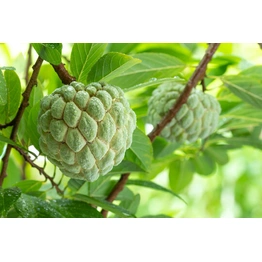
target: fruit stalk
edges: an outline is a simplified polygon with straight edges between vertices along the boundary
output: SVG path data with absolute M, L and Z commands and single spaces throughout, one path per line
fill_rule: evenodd
M 63 84 L 70 84 L 71 82 L 76 80 L 76 78 L 70 75 L 68 72 L 65 68 L 63 63 L 62 63 L 58 65 L 55 65 L 51 64 L 53 67 L 55 71 L 61 80 Z

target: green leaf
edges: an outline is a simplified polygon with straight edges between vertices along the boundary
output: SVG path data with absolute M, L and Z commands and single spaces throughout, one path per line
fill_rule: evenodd
M 27 195 L 34 196 L 41 199 L 45 200 L 46 198 L 46 191 L 30 191 L 26 193 Z
M 150 81 L 154 81 L 161 78 L 174 77 L 186 67 L 184 63 L 178 59 L 170 55 L 159 53 L 142 53 L 133 55 L 133 57 L 142 61 L 140 64 L 138 64 L 127 70 L 119 76 L 110 81 L 111 84 L 118 86 L 125 90 L 129 90 L 134 89 L 134 86 L 145 83 Z
M 5 105 L 0 105 L 0 123 L 4 124 L 7 123 L 13 119 L 18 109 L 20 104 L 21 94 L 21 87 L 20 80 L 18 76 L 15 71 L 9 70 L 5 70 L 4 74 L 6 85 L 7 96 L 6 103 Z
M 116 182 L 111 180 L 111 176 L 107 175 L 101 177 L 97 180 L 93 182 L 87 182 L 88 188 L 88 195 L 92 197 L 98 197 L 96 198 L 106 197 L 111 191 Z
M 232 76 L 226 76 L 220 79 L 224 82 L 224 83 L 233 93 L 244 101 L 258 108 L 262 109 L 262 79 L 254 75 L 244 75 L 238 74 L 240 75 Z
M 97 218 L 101 218 L 102 216 L 96 209 L 84 202 L 74 200 L 64 199 L 45 201 L 37 197 L 28 195 L 26 194 L 22 194 L 19 200 L 15 204 L 15 208 L 20 217 L 35 218 L 90 218 L 92 217 Z
M 183 201 L 185 203 L 186 203 L 184 199 L 182 198 L 177 194 L 170 190 L 155 183 L 151 181 L 139 180 L 133 180 L 129 179 L 126 184 L 127 185 L 133 185 L 145 187 L 161 191 L 168 193 L 169 193 Z
M 68 218 L 103 218 L 102 214 L 85 202 L 73 200 L 65 199 L 61 199 L 57 200 L 52 200 L 50 201 L 50 205 L 58 211 L 63 217 Z
M 140 194 L 136 194 L 131 200 L 126 200 L 120 201 L 122 202 L 118 205 L 128 210 L 129 211 L 133 214 L 135 214 L 137 211 L 138 207 L 140 203 Z
M 240 74 L 240 75 L 251 76 L 251 75 L 259 78 L 262 79 L 262 66 L 260 65 L 256 65 L 258 66 L 253 66 L 247 69 L 243 70 Z
M 194 166 L 195 170 L 198 174 L 205 175 L 205 176 L 213 174 L 216 168 L 216 164 L 214 160 L 208 153 L 204 151 L 204 152 L 201 153 L 194 158 L 193 157 L 192 162 Z
M 6 217 L 7 214 L 10 209 L 20 197 L 21 193 L 20 189 L 16 188 L 10 188 L 2 189 L 0 186 L 0 217 Z
M 98 206 L 115 214 L 120 217 L 127 218 L 135 217 L 135 215 L 134 215 L 127 210 L 119 206 L 113 204 L 105 200 L 99 199 L 80 194 L 73 195 L 76 200 L 80 200 L 90 204 L 93 205 Z
M 109 194 L 115 183 L 114 181 L 110 181 L 111 177 L 107 175 L 106 176 L 102 176 L 97 179 L 96 181 L 92 182 L 86 182 L 81 186 L 78 188 L 77 193 L 82 194 L 89 195 L 87 196 L 94 197 L 103 198 L 107 196 Z
M 37 197 L 25 194 L 22 194 L 21 196 L 15 204 L 14 206 L 16 210 L 20 217 L 25 218 L 61 218 L 64 216 L 59 212 L 52 206 L 46 201 L 43 200 Z
M 25 110 L 23 116 L 19 125 L 18 134 L 18 138 L 21 144 L 27 147 L 28 147 L 33 144 L 37 150 L 40 150 L 38 142 L 39 136 L 39 134 L 37 130 L 37 122 L 38 114 L 40 106 L 40 101 L 43 97 L 43 93 L 42 88 L 38 85 L 39 86 L 34 86 L 30 95 L 29 104 Z
M 180 159 L 172 162 L 169 166 L 169 183 L 172 190 L 176 192 L 179 192 L 187 186 L 191 181 L 194 173 L 192 169 L 191 162 L 188 160 L 184 159 Z
M 106 175 L 111 175 L 127 173 L 136 172 L 145 172 L 141 167 L 134 163 L 126 160 L 124 160 L 118 165 L 113 167 L 113 169 Z
M 192 43 L 191 42 L 190 47 L 185 45 L 187 45 L 188 44 L 178 43 L 141 43 L 136 49 L 135 51 L 141 53 L 147 52 L 154 53 L 164 53 L 170 55 L 179 59 L 182 61 L 190 62 L 194 62 L 193 58 L 192 57 L 192 51 L 196 48 L 192 45 L 197 45 Z
M 133 134 L 133 140 L 131 146 L 126 152 L 125 159 L 129 161 L 133 162 L 147 172 L 150 170 L 153 157 L 153 150 L 152 145 L 150 140 L 142 131 L 137 128 L 136 128 Z
M 163 158 L 158 158 L 153 160 L 150 172 L 146 173 L 141 173 L 139 177 L 142 179 L 146 178 L 146 180 L 150 180 L 154 179 L 157 175 L 166 169 L 172 161 L 179 158 L 178 156 L 171 154 L 169 155 L 168 155 Z
M 6 104 L 7 102 L 7 93 L 6 82 L 4 78 L 4 76 L 1 70 L 0 71 L 0 105 L 2 105 L 2 106 Z
M 161 84 L 167 82 L 174 82 L 185 83 L 185 80 L 177 78 L 172 78 L 169 77 L 165 78 L 161 78 L 159 79 L 155 78 L 151 78 L 147 81 L 143 83 L 140 83 L 130 87 L 131 88 L 124 88 L 125 92 L 126 92 L 137 89 L 142 88 L 146 88 L 160 85 Z
M 62 45 L 61 43 L 33 43 L 32 45 L 35 50 L 42 59 L 52 64 L 57 65 L 61 63 Z
M 159 137 L 156 137 L 152 144 L 153 146 L 154 158 L 163 158 L 169 155 L 175 151 L 173 150 L 175 150 L 181 146 L 181 143 L 173 142 L 174 143 L 169 142 L 165 139 L 161 137 L 157 136 Z
M 43 97 L 43 93 L 41 85 L 40 87 L 38 86 L 34 86 L 31 92 L 29 100 L 29 104 L 27 108 L 29 108 L 29 112 L 30 111 L 32 107 L 36 105 Z
M 76 81 L 83 82 L 81 83 L 86 83 L 87 78 L 88 74 L 93 66 L 103 54 L 107 44 L 102 44 L 98 43 L 94 44 L 88 43 L 75 43 L 73 46 L 71 54 L 71 61 L 70 66 L 72 74 L 76 77 Z
M 38 101 L 38 103 L 33 106 L 30 111 L 29 114 L 27 124 L 28 122 L 28 129 L 30 141 L 33 146 L 39 151 L 41 151 L 39 146 L 39 142 L 40 134 L 39 134 L 37 129 L 38 121 L 38 116 L 40 108 L 40 101 Z
M 133 201 L 135 196 L 133 192 L 127 187 L 124 187 L 124 188 L 117 196 L 115 200 L 126 201 Z M 134 212 L 133 212 L 130 210 L 128 210 L 132 213 L 136 213 Z M 117 181 L 115 181 L 114 185 L 115 185 Z
M 141 44 L 138 43 L 110 43 L 109 45 L 108 43 L 107 50 L 109 52 L 118 52 L 127 54 L 129 53 L 138 46 Z
M 229 159 L 227 152 L 227 151 L 223 145 L 212 145 L 214 146 L 210 146 L 205 149 L 205 153 L 211 157 L 214 161 L 221 165 L 226 165 L 224 164 L 228 163 Z
M 147 215 L 140 218 L 173 218 L 170 216 L 162 214 L 157 214 L 159 215 Z
M 71 178 L 68 182 L 68 187 L 74 191 L 78 191 L 86 182 L 82 180 L 76 179 Z
M 88 83 L 92 82 L 103 81 L 108 82 L 113 79 L 121 75 L 128 69 L 141 62 L 141 61 L 142 60 L 131 57 L 131 56 L 120 53 L 115 52 L 111 52 L 106 54 L 100 58 L 97 62 L 92 68 L 88 76 L 87 81 Z
M 246 145 L 262 150 L 262 140 L 255 138 L 251 136 L 248 136 L 244 137 L 236 137 L 224 138 L 223 141 L 224 142 L 228 144 L 224 146 L 228 149 L 240 148 Z
M 73 194 L 77 194 L 75 193 L 86 195 L 92 197 L 105 199 L 109 194 L 110 193 L 117 182 L 117 180 L 111 180 L 112 176 L 107 175 L 105 176 L 99 177 L 96 181 L 92 182 L 86 182 L 82 180 L 74 179 L 70 179 L 68 183 L 68 187 L 73 191 Z M 132 200 L 134 196 L 134 194 L 129 189 L 125 187 L 118 195 L 116 199 L 119 200 Z
M 22 193 L 26 193 L 39 190 L 43 184 L 43 182 L 35 180 L 23 180 L 18 182 L 13 186 L 20 188 L 18 189 L 20 189 Z
M 18 162 L 16 158 L 15 158 L 13 154 L 9 157 L 7 169 L 7 174 L 9 174 L 5 178 L 3 182 L 3 188 L 8 188 L 13 187 L 13 186 L 16 182 L 21 180 L 21 167 Z
M 248 104 L 244 104 L 242 103 L 236 106 L 224 113 L 220 116 L 220 129 L 226 130 L 230 130 L 235 129 L 247 127 L 247 128 L 252 126 L 259 125 L 262 123 L 262 119 L 261 117 L 262 113 L 261 109 L 255 108 Z
M 4 67 L 0 67 L 0 70 L 16 70 L 16 68 L 11 66 L 2 66 Z

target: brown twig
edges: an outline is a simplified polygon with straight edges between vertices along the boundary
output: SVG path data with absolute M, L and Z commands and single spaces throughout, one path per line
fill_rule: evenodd
M 161 133 L 164 128 L 172 119 L 177 113 L 182 106 L 187 100 L 192 90 L 197 84 L 200 81 L 204 78 L 206 70 L 208 64 L 212 58 L 219 45 L 220 44 L 212 43 L 214 44 L 210 44 L 204 56 L 200 62 L 198 66 L 189 80 L 186 85 L 183 91 L 174 105 L 160 122 L 148 135 L 148 136 L 152 142 L 160 133 Z
M 106 199 L 107 201 L 112 202 L 114 201 L 117 196 L 123 189 L 127 181 L 130 174 L 131 173 L 127 173 L 122 175 L 121 176 L 119 180 L 112 190 L 109 195 Z M 102 217 L 107 217 L 108 211 L 104 209 L 101 212 L 101 214 L 104 216 Z
M 200 81 L 205 77 L 207 66 L 217 49 L 219 45 L 218 43 L 211 43 L 208 47 L 204 56 L 200 62 L 196 69 L 187 83 L 183 91 L 174 105 L 160 122 L 148 135 L 148 136 L 152 143 L 156 137 L 160 134 L 166 125 L 170 122 L 180 109 L 187 100 L 192 90 L 197 84 Z M 112 190 L 110 194 L 110 199 L 108 201 L 112 202 L 116 197 L 118 193 L 122 190 L 130 174 L 131 173 L 127 173 L 122 175 Z M 105 218 L 107 215 L 108 211 L 102 210 L 101 212 Z
M 14 118 L 13 120 L 8 123 L 7 123 L 3 125 L 0 124 L 0 130 L 6 128 L 10 126 L 13 126 L 15 121 L 14 122 Z
M 11 140 L 15 141 L 15 140 L 19 126 L 19 124 L 22 118 L 24 112 L 27 106 L 28 106 L 30 94 L 34 86 L 37 85 L 37 77 L 40 70 L 41 64 L 42 66 L 43 59 L 39 56 L 36 62 L 33 66 L 33 72 L 31 77 L 23 94 L 23 99 L 21 104 L 18 110 L 16 117 L 15 116 L 13 127 L 10 138 Z M 7 175 L 7 170 L 8 162 L 12 147 L 11 145 L 7 145 L 6 151 L 2 160 L 3 162 L 2 169 L 0 175 L 0 186 L 2 186 L 4 179 Z
M 206 90 L 205 79 L 204 77 L 201 81 L 202 91 L 205 92 Z
M 55 182 L 53 177 L 49 176 L 44 170 L 44 168 L 40 167 L 36 164 L 33 161 L 28 154 L 18 147 L 12 146 L 14 148 L 23 156 L 24 160 L 30 164 L 30 165 L 38 170 L 41 175 L 42 175 L 51 182 L 52 187 L 54 187 L 59 195 L 63 195 L 63 191 L 59 188 L 59 185 Z
M 63 84 L 70 84 L 71 82 L 76 80 L 76 78 L 70 75 L 66 69 L 65 68 L 63 63 L 62 63 L 58 65 L 55 65 L 51 64 L 61 80 Z

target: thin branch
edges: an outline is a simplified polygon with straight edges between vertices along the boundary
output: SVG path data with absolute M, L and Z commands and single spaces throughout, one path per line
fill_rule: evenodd
M 10 138 L 11 140 L 15 141 L 15 140 L 19 126 L 19 124 L 22 118 L 24 112 L 29 103 L 29 99 L 32 89 L 36 84 L 37 86 L 37 77 L 39 73 L 41 65 L 42 65 L 43 59 L 39 56 L 36 62 L 33 66 L 33 72 L 28 84 L 23 94 L 23 99 L 16 116 L 14 120 L 14 123 Z M 3 162 L 2 169 L 0 175 L 0 186 L 2 186 L 4 179 L 7 175 L 7 170 L 8 162 L 11 151 L 11 145 L 7 145 L 6 151 L 2 160 Z
M 28 56 L 25 72 L 25 79 L 26 85 L 28 84 L 29 80 L 29 70 L 32 63 L 32 46 L 33 45 L 29 44 L 28 53 L 27 51 Z
M 215 43 L 211 43 L 213 44 L 210 44 L 204 56 L 200 62 L 198 66 L 189 80 L 186 85 L 183 91 L 174 105 L 160 122 L 148 135 L 148 136 L 152 142 L 160 133 L 161 133 L 164 128 L 175 116 L 182 106 L 187 100 L 192 90 L 197 84 L 200 81 L 204 78 L 207 67 L 208 62 L 209 63 L 213 56 L 219 45 L 219 44 Z
M 14 120 L 16 119 L 13 119 L 13 120 L 8 123 L 7 123 L 3 125 L 0 124 L 0 130 L 4 129 L 10 126 L 13 126 L 15 121 Z
M 205 79 L 204 77 L 201 81 L 202 91 L 205 92 L 206 90 Z
M 117 196 L 123 189 L 127 181 L 130 174 L 131 173 L 127 173 L 122 175 L 121 176 L 119 180 L 112 190 L 109 195 L 106 199 L 107 201 L 112 202 L 114 201 Z M 102 217 L 107 217 L 108 211 L 103 209 L 101 212 L 101 214 L 104 216 Z
M 61 80 L 63 84 L 70 84 L 71 82 L 76 80 L 76 78 L 70 75 L 66 69 L 65 68 L 63 63 L 62 63 L 58 65 L 55 65 L 51 64 Z
M 48 175 L 44 170 L 44 168 L 40 167 L 36 164 L 34 162 L 30 157 L 28 154 L 18 147 L 12 146 L 14 148 L 23 156 L 24 160 L 30 164 L 30 165 L 38 170 L 41 175 L 42 175 L 51 182 L 52 187 L 54 187 L 59 195 L 63 195 L 63 191 L 59 188 L 59 184 L 57 184 L 54 180 L 54 178 Z
M 155 138 L 159 135 L 164 128 L 175 116 L 182 106 L 187 100 L 192 90 L 197 84 L 200 81 L 205 77 L 207 66 L 219 46 L 219 43 L 211 43 L 208 47 L 204 56 L 200 62 L 198 66 L 187 83 L 183 91 L 174 105 L 160 122 L 152 131 L 152 132 L 148 134 L 149 139 L 153 142 Z M 112 190 L 107 200 L 111 202 L 115 199 L 119 192 L 123 189 L 125 184 L 129 177 L 130 173 L 121 175 L 119 180 L 115 186 Z M 105 218 L 108 212 L 106 210 L 102 210 L 101 212 Z

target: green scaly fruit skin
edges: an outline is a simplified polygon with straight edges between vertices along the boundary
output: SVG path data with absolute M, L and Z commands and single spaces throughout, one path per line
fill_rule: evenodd
M 94 181 L 98 179 L 100 175 L 105 175 L 123 160 L 126 151 L 131 145 L 133 132 L 136 127 L 136 116 L 133 110 L 131 109 L 122 89 L 105 83 L 95 82 L 85 86 L 84 84 L 74 81 L 69 85 L 65 85 L 57 89 L 51 94 L 42 99 L 40 105 L 40 110 L 38 118 L 38 131 L 40 134 L 39 145 L 43 154 L 47 156 L 50 161 L 58 167 L 64 175 L 74 178 L 89 181 Z
M 176 141 L 181 143 L 186 142 L 194 142 L 200 138 L 204 139 L 214 132 L 218 125 L 219 115 L 221 111 L 220 105 L 214 97 L 199 90 L 193 89 L 186 103 L 182 105 L 182 106 L 176 115 L 171 121 L 163 130 L 160 135 L 168 140 L 172 142 Z M 173 106 L 184 89 L 185 86 L 181 84 L 172 82 L 164 83 L 154 90 L 151 97 L 148 102 L 148 123 L 151 123 L 155 127 Z

